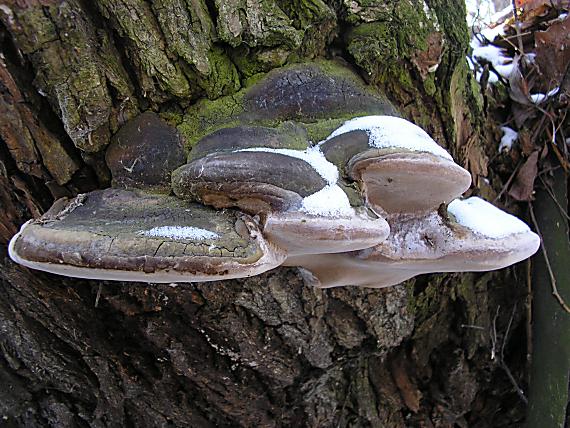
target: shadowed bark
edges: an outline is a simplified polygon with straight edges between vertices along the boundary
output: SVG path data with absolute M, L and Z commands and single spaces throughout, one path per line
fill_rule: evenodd
M 492 198 L 503 184 L 499 175 L 493 175 L 491 185 L 484 184 L 490 151 L 496 146 L 482 138 L 485 112 L 465 60 L 468 44 L 463 0 L 340 1 L 304 0 L 4 0 L 0 2 L 0 381 L 0 417 L 9 426 L 196 426 L 306 426 L 315 427 L 350 426 L 501 427 L 520 423 L 524 410 L 504 371 L 491 358 L 493 327 L 502 341 L 513 305 L 518 303 L 504 357 L 519 384 L 524 387 L 524 320 L 525 280 L 517 269 L 481 274 L 423 276 L 385 290 L 347 288 L 322 290 L 307 285 L 295 268 L 281 268 L 250 279 L 207 283 L 167 285 L 78 280 L 29 270 L 11 263 L 6 254 L 6 243 L 24 221 L 46 211 L 54 199 L 110 186 L 111 177 L 104 160 L 105 148 L 122 124 L 142 111 L 153 110 L 174 125 L 188 124 L 187 114 L 201 114 L 197 101 L 235 94 L 252 77 L 288 63 L 326 58 L 346 62 L 372 86 L 381 89 L 402 113 L 427 131 L 472 173 L 475 185 Z

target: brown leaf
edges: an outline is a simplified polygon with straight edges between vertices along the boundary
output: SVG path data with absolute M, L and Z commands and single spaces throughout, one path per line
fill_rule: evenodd
M 538 171 L 537 160 L 538 162 L 539 151 L 534 151 L 528 158 L 518 172 L 513 184 L 508 192 L 510 196 L 519 201 L 528 201 L 532 200 L 534 184 Z
M 570 18 L 567 17 L 566 20 L 555 22 L 545 31 L 535 32 L 536 57 L 536 61 L 543 76 L 546 85 L 555 86 L 559 85 L 570 62 Z
M 557 10 L 567 8 L 570 2 L 567 0 L 516 0 L 515 4 L 519 12 L 519 19 L 524 24 L 530 25 L 534 25 L 538 19 L 552 13 L 557 13 Z M 524 29 L 527 25 L 523 25 Z
M 443 38 L 440 32 L 429 33 L 427 40 L 427 48 L 424 50 L 415 52 L 412 57 L 412 61 L 416 66 L 424 79 L 425 79 L 429 72 L 440 63 L 443 46 Z
M 522 128 L 518 133 L 518 142 L 522 152 L 526 156 L 531 156 L 532 152 L 538 149 L 537 145 L 532 141 L 531 136 L 527 129 Z

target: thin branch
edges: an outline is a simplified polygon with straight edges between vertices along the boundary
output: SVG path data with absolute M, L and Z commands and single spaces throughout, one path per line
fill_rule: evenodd
M 520 160 L 508 179 L 507 181 L 499 193 L 494 199 L 495 200 L 492 201 L 494 205 L 501 197 L 508 188 L 515 177 L 522 164 L 522 160 Z
M 94 307 L 97 308 L 99 303 L 100 298 L 102 290 L 102 283 L 100 283 L 98 289 L 95 301 Z
M 485 328 L 480 326 L 467 324 L 461 324 L 460 328 L 467 328 L 481 330 L 485 330 Z
M 492 341 L 491 359 L 496 361 L 497 365 L 505 372 L 515 391 L 521 400 L 526 405 L 528 405 L 528 401 L 523 390 L 519 386 L 508 366 L 504 360 L 504 350 L 513 322 L 516 309 L 516 303 L 513 307 L 505 333 L 503 337 L 499 353 L 496 352 L 497 338 L 497 330 L 496 325 L 500 310 L 500 304 L 497 308 L 491 327 L 491 343 Z
M 500 305 L 498 305 L 497 308 L 496 313 L 493 319 L 492 327 L 491 332 L 491 340 L 492 344 L 491 355 L 491 360 L 496 360 L 496 351 L 497 337 L 496 322 L 499 315 L 500 309 Z

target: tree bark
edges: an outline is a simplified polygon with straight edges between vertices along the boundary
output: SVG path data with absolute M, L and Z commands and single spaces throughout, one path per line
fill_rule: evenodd
M 492 199 L 502 187 L 502 173 L 487 169 L 495 143 L 490 141 L 480 94 L 464 60 L 469 45 L 463 0 L 350 1 L 346 0 L 0 0 L 0 280 L 0 415 L 8 426 L 247 426 L 354 426 L 496 427 L 519 424 L 525 410 L 506 372 L 507 367 L 520 387 L 525 388 L 524 304 L 527 288 L 524 274 L 517 268 L 491 273 L 422 276 L 383 291 L 355 288 L 323 290 L 309 287 L 294 268 L 281 268 L 249 279 L 204 283 L 163 285 L 79 280 L 33 271 L 16 265 L 6 258 L 6 243 L 24 221 L 45 212 L 54 199 L 109 186 L 110 176 L 102 155 L 111 137 L 121 125 L 141 111 L 152 110 L 175 122 L 201 98 L 215 99 L 238 92 L 248 78 L 291 62 L 337 57 L 352 65 L 371 86 L 384 91 L 405 116 L 424 128 L 473 174 L 474 188 Z M 504 359 L 489 358 L 504 346 Z

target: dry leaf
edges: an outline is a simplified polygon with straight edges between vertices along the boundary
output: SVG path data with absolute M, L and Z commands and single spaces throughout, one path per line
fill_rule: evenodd
M 534 151 L 528 158 L 518 172 L 513 184 L 508 192 L 510 196 L 519 201 L 528 201 L 532 200 L 534 184 L 538 171 L 538 167 L 537 160 L 538 162 L 539 151 Z
M 551 87 L 559 85 L 570 62 L 570 18 L 566 18 L 565 20 L 552 23 L 546 31 L 539 31 L 535 33 L 536 57 L 536 61 L 543 76 L 546 85 Z

